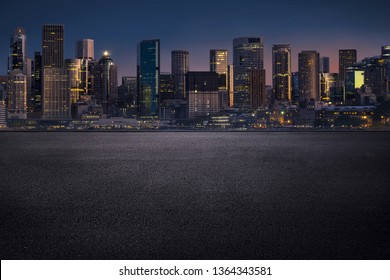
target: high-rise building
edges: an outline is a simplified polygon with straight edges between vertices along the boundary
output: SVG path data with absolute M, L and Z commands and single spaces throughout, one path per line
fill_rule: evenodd
M 44 68 L 43 83 L 43 107 L 42 105 L 43 114 L 42 118 L 46 120 L 71 120 L 71 109 L 69 89 L 69 83 L 66 69 L 62 68 L 50 68 Z
M 92 91 L 91 78 L 92 72 L 89 71 L 91 62 L 94 60 L 94 40 L 92 39 L 84 39 L 76 41 L 76 58 L 81 60 L 81 83 L 80 90 L 81 88 L 80 94 L 83 95 L 90 94 Z
M 233 65 L 228 65 L 228 83 L 229 101 L 229 107 L 234 107 L 234 76 Z
M 42 97 L 42 68 L 42 57 L 40 52 L 35 52 L 34 55 L 34 65 L 33 69 L 34 73 L 34 78 L 32 82 L 33 86 L 33 94 L 32 94 L 34 98 L 34 112 L 41 112 L 42 110 L 42 101 L 41 103 Z
M 83 40 L 78 40 L 76 43 L 76 58 L 81 59 L 93 60 L 94 58 L 94 40 L 92 39 L 81 39 Z
M 263 69 L 258 69 L 254 70 L 250 70 L 249 73 L 249 87 L 250 103 L 251 109 L 256 110 L 260 107 L 266 105 L 266 81 L 265 70 Z
M 9 80 L 8 91 L 8 119 L 27 119 L 27 76 L 19 69 L 15 69 L 10 72 L 8 82 Z
M 137 55 L 137 76 L 138 92 L 137 97 L 138 115 L 143 118 L 158 117 L 159 109 L 159 97 L 160 87 L 159 83 L 160 79 L 160 40 L 156 39 L 157 40 L 146 40 L 142 41 L 138 44 Z
M 106 112 L 117 102 L 118 92 L 117 93 L 118 88 L 117 73 L 118 72 L 117 67 L 110 56 L 110 53 L 106 51 L 95 67 L 94 80 L 94 95 L 99 104 L 101 104 Z
M 25 31 L 22 27 L 18 27 L 15 31 L 13 36 L 11 36 L 10 43 L 10 50 L 8 62 L 8 73 L 12 72 L 12 70 L 14 70 L 19 69 L 23 71 L 25 66 L 26 56 L 27 55 L 26 50 L 26 40 L 27 40 Z
M 233 55 L 234 77 L 234 106 L 242 110 L 246 110 L 250 109 L 249 86 L 249 70 L 258 70 L 264 68 L 263 47 L 262 39 L 258 37 L 244 37 L 240 38 L 233 39 Z
M 189 52 L 185 50 L 173 50 L 171 56 L 171 72 L 173 76 L 175 89 L 175 94 L 177 99 L 184 99 L 186 96 L 186 75 L 189 70 Z
M 68 78 L 68 87 L 71 103 L 72 104 L 74 104 L 78 102 L 80 98 L 81 84 L 81 59 L 66 59 L 65 62 L 65 66 L 67 73 L 66 71 Z
M 291 101 L 291 45 L 273 45 L 272 51 L 273 55 L 272 59 L 273 63 L 273 93 L 275 100 L 280 101 Z
M 210 71 L 218 73 L 218 82 L 219 96 L 220 100 L 219 103 L 221 107 L 220 109 L 229 108 L 229 103 L 228 80 L 228 50 L 210 50 Z
M 7 118 L 6 105 L 4 100 L 0 100 L 0 129 L 8 127 L 7 126 Z
M 42 64 L 43 68 L 62 68 L 64 65 L 64 25 L 59 25 L 49 24 L 43 26 L 42 33 Z
M 218 81 L 218 74 L 215 72 L 191 72 L 191 71 L 187 73 L 187 88 L 188 110 L 188 118 L 193 119 L 199 117 L 205 117 L 213 114 L 218 112 L 219 110 Z
M 339 78 L 342 85 L 345 85 L 346 71 L 347 68 L 353 66 L 357 61 L 357 51 L 354 49 L 342 49 L 344 50 L 339 50 Z
M 338 73 L 321 73 L 320 76 L 320 85 L 321 97 L 321 101 L 333 101 L 335 96 L 337 95 L 338 85 Z
M 48 120 L 68 120 L 71 118 L 70 107 L 70 97 L 68 87 L 68 78 L 66 73 L 66 69 L 64 69 L 64 25 L 48 24 L 43 26 L 42 31 L 42 72 L 43 76 L 42 81 L 42 91 L 43 95 L 42 102 L 43 119 Z
M 330 58 L 328 57 L 320 57 L 320 73 L 330 73 Z
M 319 53 L 316 51 L 302 51 L 298 56 L 299 85 L 299 95 L 301 100 L 309 101 L 311 100 L 318 101 L 320 100 L 319 77 Z

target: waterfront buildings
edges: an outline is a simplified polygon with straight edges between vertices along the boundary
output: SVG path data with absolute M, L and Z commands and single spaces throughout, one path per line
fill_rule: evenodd
M 189 70 L 189 52 L 185 50 L 173 50 L 171 54 L 171 73 L 173 77 L 174 82 L 174 86 L 175 98 L 178 99 L 185 99 L 186 97 L 186 75 Z
M 240 110 L 244 111 L 250 109 L 249 82 L 249 70 L 260 70 L 264 68 L 264 64 L 263 43 L 261 37 L 241 37 L 233 40 L 233 49 L 234 83 L 234 106 Z
M 319 78 L 319 53 L 316 51 L 302 51 L 298 56 L 299 85 L 299 97 L 301 101 L 320 101 Z
M 160 40 L 157 39 L 153 40 L 144 40 L 138 44 L 137 55 L 137 79 L 138 91 L 137 98 L 138 116 L 142 118 L 154 118 L 158 117 L 159 110 L 160 74 Z
M 272 52 L 272 67 L 273 93 L 275 101 L 291 101 L 292 98 L 291 93 L 291 45 L 273 45 Z

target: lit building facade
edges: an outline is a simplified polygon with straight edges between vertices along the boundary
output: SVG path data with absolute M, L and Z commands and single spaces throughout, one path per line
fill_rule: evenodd
M 114 63 L 108 52 L 104 52 L 103 56 L 96 65 L 94 69 L 94 95 L 97 102 L 103 106 L 105 113 L 117 102 L 118 94 L 118 83 L 117 78 L 118 73 L 117 67 Z
M 25 31 L 22 27 L 18 27 L 15 31 L 13 36 L 11 36 L 10 43 L 10 50 L 8 64 L 8 73 L 10 73 L 14 70 L 18 69 L 23 71 L 25 66 L 26 58 L 26 42 L 27 40 Z
M 316 51 L 302 51 L 298 56 L 299 85 L 299 94 L 300 100 L 309 101 L 320 101 L 319 76 L 319 53 Z
M 22 70 L 17 69 L 12 71 L 9 75 L 8 94 L 8 119 L 27 119 L 27 75 L 23 74 Z
M 261 38 L 257 37 L 241 37 L 233 40 L 233 49 L 234 83 L 234 106 L 240 110 L 243 111 L 250 109 L 249 84 L 249 70 L 255 70 L 264 69 L 263 48 L 263 43 Z
M 352 67 L 357 61 L 357 51 L 354 49 L 342 49 L 344 50 L 339 50 L 339 78 L 342 85 L 345 85 L 346 71 L 348 67 Z
M 171 54 L 171 72 L 174 80 L 175 94 L 177 99 L 184 99 L 186 96 L 186 75 L 189 70 L 189 52 L 185 50 L 173 50 Z
M 222 109 L 228 108 L 230 103 L 229 99 L 228 82 L 228 50 L 210 50 L 210 71 L 218 73 L 218 80 L 219 78 L 218 84 L 220 99 L 219 103 Z
M 273 91 L 274 99 L 282 102 L 291 100 L 291 45 L 273 45 L 272 51 L 273 57 L 272 56 L 273 74 Z
M 91 61 L 93 61 L 95 57 L 94 54 L 94 40 L 92 39 L 81 39 L 83 40 L 78 40 L 76 43 L 76 58 L 81 60 L 81 89 L 80 94 L 82 95 L 86 95 L 91 93 L 92 91 L 91 78 L 92 80 L 92 72 L 90 71 L 90 67 Z
M 250 105 L 251 109 L 256 110 L 260 107 L 262 106 L 266 106 L 267 101 L 266 94 L 266 77 L 265 70 L 263 69 L 259 69 L 257 70 L 250 70 L 249 73 L 249 85 Z
M 69 84 L 68 77 L 66 69 L 62 68 L 44 68 L 43 83 L 43 97 L 43 114 L 42 118 L 45 120 L 61 121 L 62 120 L 71 120 L 71 106 L 70 102 L 71 100 L 69 92 Z
M 72 104 L 74 104 L 78 102 L 80 98 L 81 84 L 81 60 L 79 59 L 66 59 L 65 62 L 66 72 L 67 70 L 68 82 L 69 82 L 68 86 L 71 103 Z
M 159 83 L 160 79 L 160 40 L 144 40 L 138 44 L 137 55 L 137 77 L 138 91 L 137 98 L 138 116 L 142 118 L 153 118 L 158 117 L 159 109 L 159 97 L 160 87 Z
M 6 105 L 4 100 L 0 100 L 0 129 L 8 127 L 7 126 L 7 112 Z
M 42 31 L 42 66 L 45 68 L 63 68 L 64 64 L 64 25 L 44 25 Z
M 218 74 L 214 72 L 193 72 L 189 71 L 187 75 L 187 89 L 188 111 L 188 119 L 194 119 L 198 117 L 206 117 L 219 112 L 219 106 L 218 83 Z

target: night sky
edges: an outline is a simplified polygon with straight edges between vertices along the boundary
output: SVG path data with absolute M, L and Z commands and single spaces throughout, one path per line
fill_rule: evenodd
M 233 38 L 245 36 L 262 36 L 265 43 L 265 65 L 267 72 L 267 83 L 271 84 L 271 49 L 273 44 L 292 43 L 292 71 L 297 70 L 297 54 L 302 50 L 318 50 L 320 54 L 331 58 L 331 72 L 338 72 L 338 50 L 344 48 L 354 48 L 358 50 L 358 59 L 380 54 L 380 46 L 390 44 L 390 1 L 381 0 L 359 1 L 289 1 L 285 0 L 275 1 L 247 0 L 234 1 L 208 0 L 187 1 L 171 0 L 126 1 L 121 0 L 101 1 L 70 0 L 58 2 L 52 1 L 3 1 L 1 5 L 0 48 L 2 55 L 0 59 L 0 74 L 6 74 L 9 37 L 17 26 L 25 27 L 28 38 L 28 56 L 32 57 L 34 51 L 41 51 L 41 30 L 43 23 L 65 24 L 65 58 L 74 58 L 75 40 L 83 38 L 95 39 L 95 57 L 99 58 L 104 49 L 110 51 L 113 59 L 119 68 L 119 76 L 136 74 L 136 47 L 138 42 L 145 39 L 161 39 L 162 72 L 170 72 L 170 52 L 174 49 L 187 49 L 190 53 L 190 70 L 208 70 L 209 50 L 213 48 L 227 49 L 231 51 Z M 232 62 L 232 52 L 229 58 Z

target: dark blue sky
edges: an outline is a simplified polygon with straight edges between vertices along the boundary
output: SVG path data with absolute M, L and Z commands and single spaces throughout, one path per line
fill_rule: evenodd
M 101 1 L 70 0 L 58 2 L 52 1 L 8 1 L 1 4 L 0 50 L 3 55 L 0 59 L 1 74 L 6 72 L 9 37 L 17 26 L 25 27 L 28 38 L 28 54 L 32 57 L 34 50 L 41 50 L 41 28 L 44 23 L 57 23 L 65 25 L 65 58 L 74 58 L 74 45 L 76 40 L 82 38 L 91 38 L 95 40 L 95 56 L 98 57 L 105 50 L 109 50 L 119 69 L 119 75 L 134 75 L 136 71 L 136 45 L 140 40 L 157 38 L 161 39 L 162 71 L 170 72 L 170 53 L 172 49 L 187 49 L 190 53 L 190 70 L 208 70 L 208 59 L 209 49 L 216 48 L 232 49 L 232 38 L 244 36 L 262 36 L 265 43 L 265 65 L 267 72 L 267 82 L 271 82 L 271 44 L 291 43 L 293 51 L 293 72 L 297 67 L 297 54 L 302 50 L 318 50 L 322 56 L 331 56 L 331 70 L 337 71 L 337 60 L 338 48 L 357 48 L 359 59 L 379 54 L 381 45 L 390 44 L 390 1 L 379 0 L 363 1 L 289 1 L 285 0 L 275 1 L 248 0 L 232 1 L 209 0 L 185 1 L 172 0 L 126 1 L 121 0 Z

